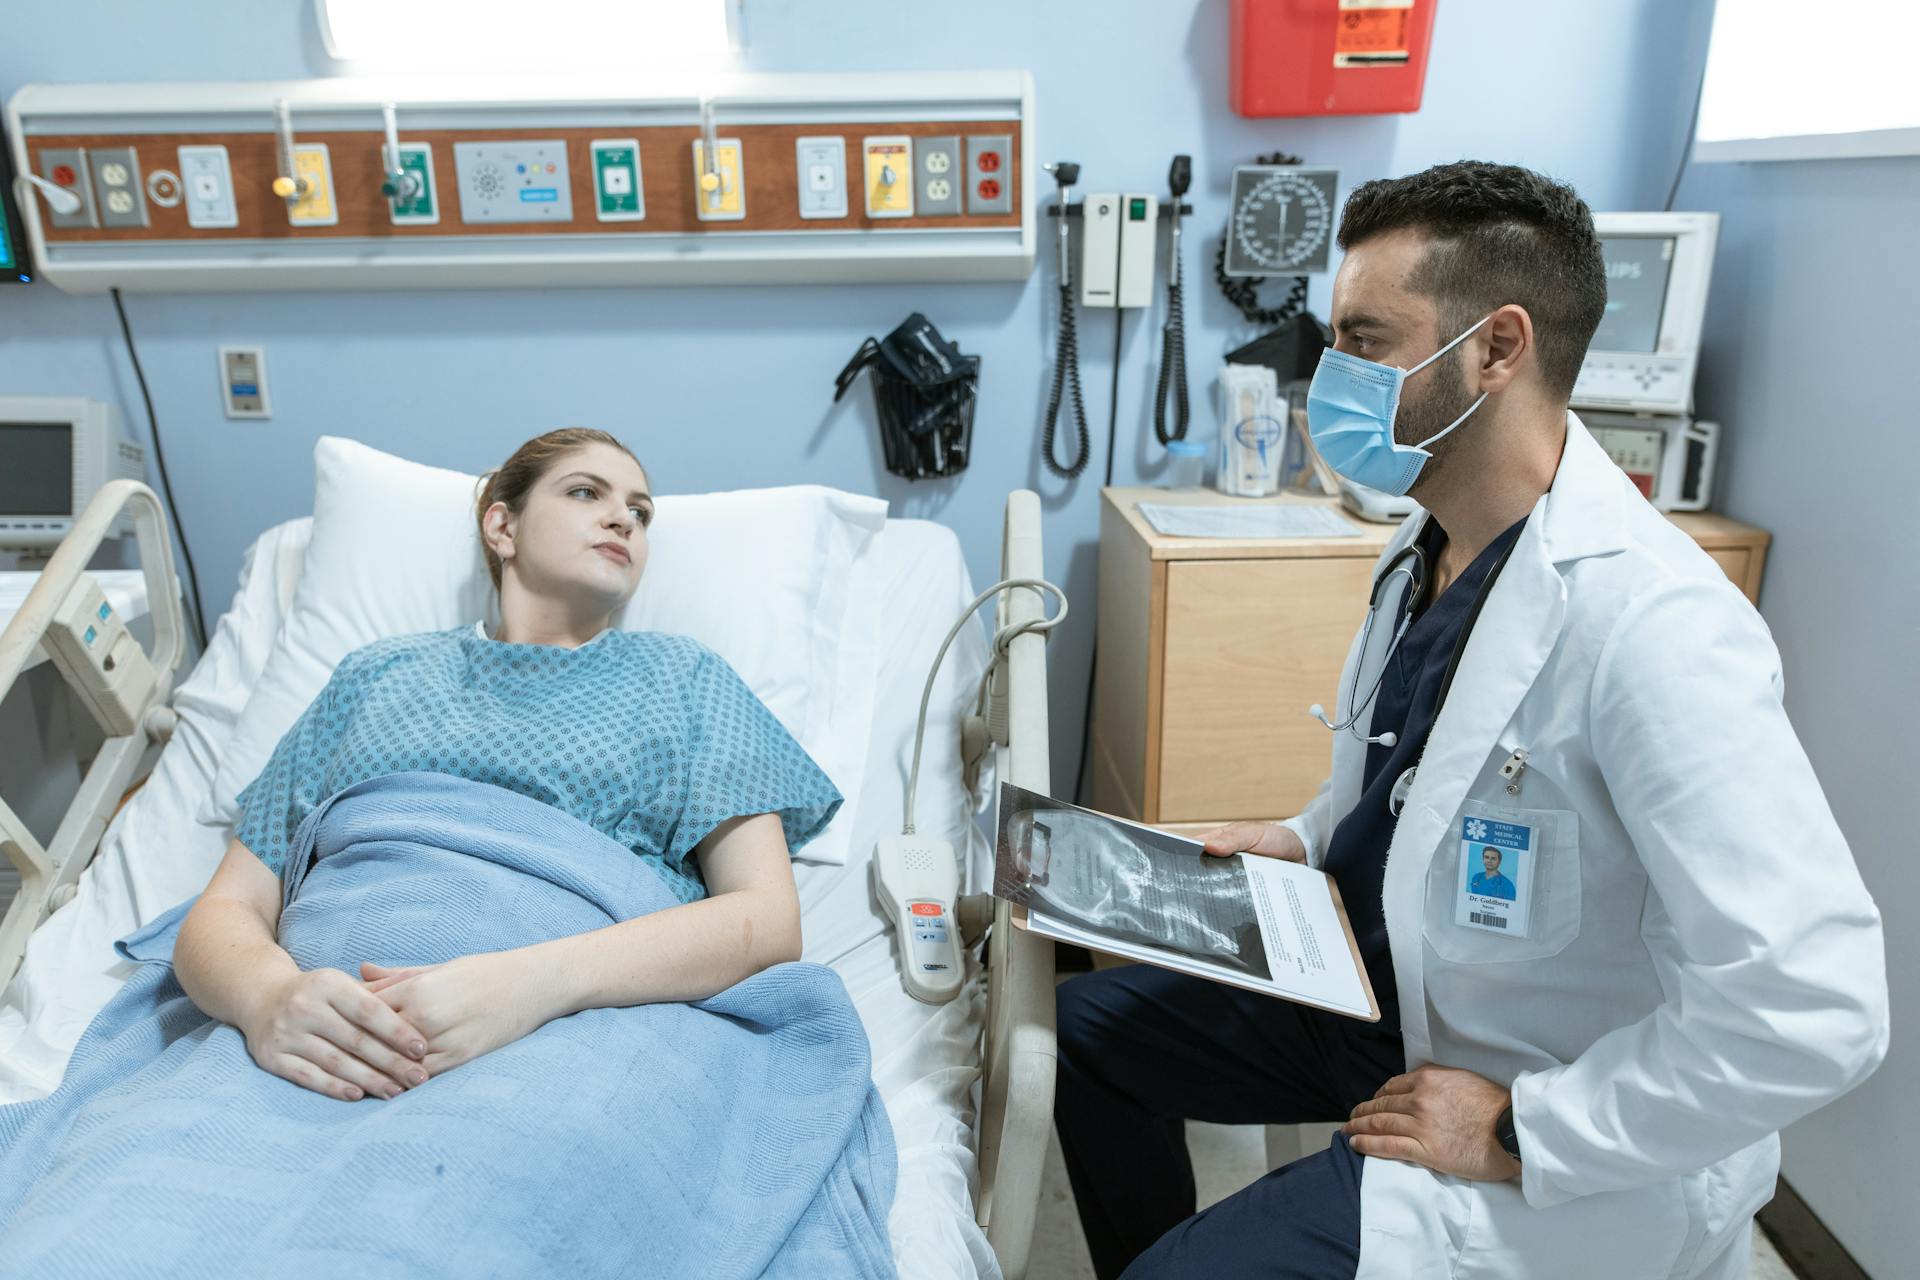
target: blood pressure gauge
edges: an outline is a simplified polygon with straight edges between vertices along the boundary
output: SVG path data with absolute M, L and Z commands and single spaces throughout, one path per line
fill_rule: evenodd
M 1224 273 L 1228 277 L 1261 277 L 1325 272 L 1329 264 L 1338 174 L 1337 169 L 1244 164 L 1233 171 Z

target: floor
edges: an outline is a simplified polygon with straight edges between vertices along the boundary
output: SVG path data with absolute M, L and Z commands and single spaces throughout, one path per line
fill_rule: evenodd
M 1056 1140 L 1050 1140 L 1028 1278 L 1032 1280 L 1095 1280 L 1074 1209 L 1072 1195 Z M 1193 1154 L 1200 1208 L 1225 1197 L 1266 1172 L 1264 1131 L 1256 1127 L 1188 1123 L 1188 1143 Z M 1795 1280 L 1763 1233 L 1756 1231 L 1752 1280 Z

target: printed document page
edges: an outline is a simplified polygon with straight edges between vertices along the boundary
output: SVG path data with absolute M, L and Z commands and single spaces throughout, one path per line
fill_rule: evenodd
M 1298 864 L 1257 856 L 1207 857 L 1199 843 L 1002 783 L 994 893 L 1021 908 L 1015 922 L 1037 933 L 1114 955 L 1156 964 L 1367 1020 L 1378 1020 L 1378 1011 L 1333 879 L 1323 872 Z

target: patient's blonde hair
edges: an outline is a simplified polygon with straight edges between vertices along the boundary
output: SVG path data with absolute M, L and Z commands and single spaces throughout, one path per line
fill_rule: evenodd
M 617 448 L 635 461 L 645 474 L 646 468 L 625 444 L 607 432 L 589 428 L 570 427 L 550 431 L 526 441 L 498 468 L 481 477 L 475 515 L 482 535 L 482 545 L 494 588 L 499 589 L 502 577 L 502 562 L 485 540 L 485 515 L 495 502 L 504 503 L 516 516 L 524 509 L 529 492 L 563 457 L 587 445 L 602 444 Z

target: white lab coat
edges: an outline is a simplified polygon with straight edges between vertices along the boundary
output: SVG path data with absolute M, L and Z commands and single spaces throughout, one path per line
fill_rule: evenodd
M 1779 657 L 1761 618 L 1703 551 L 1645 502 L 1573 415 L 1553 488 L 1539 501 L 1480 614 L 1389 846 L 1383 892 L 1408 1068 L 1427 1063 L 1470 1069 L 1513 1089 L 1524 1173 L 1516 1183 L 1470 1182 L 1384 1159 L 1364 1163 L 1360 1280 L 1436 1277 L 1591 1280 L 1747 1275 L 1751 1215 L 1771 1197 L 1778 1166 L 1778 1130 L 1857 1084 L 1881 1061 L 1889 1040 L 1881 921 L 1781 704 Z M 1491 935 L 1453 923 L 1461 811 L 1469 799 L 1523 811 L 1569 810 L 1527 941 Z M 1332 777 L 1292 826 L 1318 865 L 1335 825 L 1360 799 L 1365 746 L 1345 731 L 1334 738 Z M 1339 690 L 1372 688 L 1390 627 L 1378 626 L 1364 656 L 1356 637 Z M 1512 796 L 1498 768 L 1517 747 L 1529 754 Z M 1400 528 L 1381 563 L 1418 535 L 1424 512 Z

